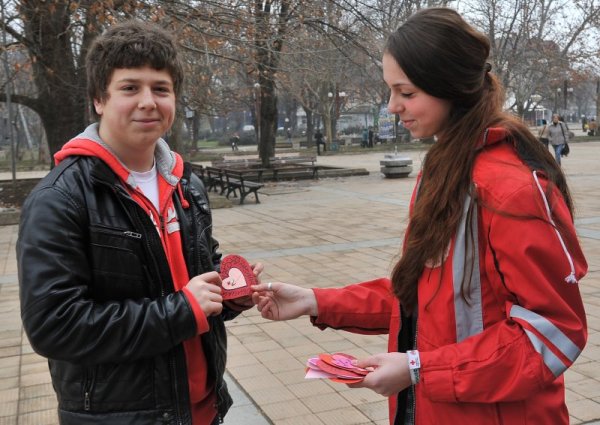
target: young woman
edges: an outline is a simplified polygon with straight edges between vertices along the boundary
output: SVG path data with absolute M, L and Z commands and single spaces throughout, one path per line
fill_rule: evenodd
M 412 197 L 410 219 L 400 258 L 390 277 L 340 288 L 308 289 L 279 282 L 257 285 L 254 299 L 264 317 L 279 321 L 309 314 L 314 325 L 365 333 L 389 333 L 389 352 L 358 360 L 358 366 L 375 368 L 361 383 L 350 386 L 365 387 L 390 397 L 390 422 L 394 424 L 435 424 L 462 423 L 465 418 L 476 424 L 569 424 L 565 400 L 563 374 L 583 350 L 587 336 L 585 314 L 577 283 L 588 269 L 573 226 L 573 203 L 562 171 L 547 150 L 521 121 L 502 111 L 503 92 L 487 61 L 491 43 L 451 9 L 433 8 L 416 12 L 388 40 L 383 58 L 384 79 L 391 91 L 389 110 L 397 115 L 415 138 L 436 136 L 437 140 L 427 154 Z

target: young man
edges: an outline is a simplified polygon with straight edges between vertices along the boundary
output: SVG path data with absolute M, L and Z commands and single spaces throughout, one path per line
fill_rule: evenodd
M 69 142 L 55 156 L 56 166 L 31 194 L 23 207 L 17 246 L 22 321 L 34 351 L 48 358 L 61 424 L 178 424 L 211 425 L 223 417 L 232 403 L 224 381 L 226 338 L 224 322 L 252 305 L 249 299 L 223 303 L 220 284 L 218 243 L 213 238 L 211 213 L 205 188 L 177 153 L 172 152 L 161 138 L 174 122 L 177 96 L 182 88 L 183 71 L 174 40 L 160 28 L 135 21 L 114 26 L 94 42 L 87 57 L 88 93 L 99 120 Z M 263 266 L 256 265 L 254 271 L 257 276 Z

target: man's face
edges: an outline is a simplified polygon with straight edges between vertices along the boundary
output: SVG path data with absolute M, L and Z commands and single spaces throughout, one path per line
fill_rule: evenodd
M 558 115 L 553 115 L 552 120 L 553 123 L 556 124 L 559 122 L 559 118 Z
M 107 95 L 105 100 L 94 99 L 94 107 L 100 118 L 99 134 L 103 141 L 113 148 L 119 157 L 127 163 L 127 157 L 154 149 L 155 142 L 170 129 L 175 117 L 176 99 L 171 75 L 165 70 L 156 70 L 150 67 L 126 68 L 114 70 L 107 88 Z

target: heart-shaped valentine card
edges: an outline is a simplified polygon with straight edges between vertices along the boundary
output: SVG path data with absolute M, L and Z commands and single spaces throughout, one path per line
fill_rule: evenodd
M 222 280 L 223 298 L 225 300 L 251 295 L 252 293 L 251 285 L 256 285 L 257 281 L 250 265 L 244 258 L 238 255 L 227 255 L 222 259 L 220 275 Z

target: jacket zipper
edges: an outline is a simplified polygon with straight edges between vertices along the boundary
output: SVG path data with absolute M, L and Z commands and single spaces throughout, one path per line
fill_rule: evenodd
M 177 372 L 174 355 L 169 355 L 169 360 L 173 385 L 173 390 L 175 398 L 175 409 L 177 425 L 183 425 L 182 419 L 182 414 L 180 408 L 180 398 L 178 386 Z M 146 238 L 146 245 L 153 264 L 154 264 L 157 269 L 157 275 L 162 276 L 160 264 L 155 257 L 152 248 L 150 238 Z M 164 283 L 162 279 L 160 279 L 160 295 L 165 297 L 166 293 L 164 286 Z M 163 217 L 159 215 L 159 222 L 161 234 L 163 237 L 164 225 Z M 138 218 L 141 222 L 144 218 L 140 216 L 139 209 L 135 209 Z M 162 242 L 160 248 L 163 249 Z
M 86 371 L 85 375 L 84 390 L 84 411 L 91 411 L 91 399 L 93 391 L 95 385 L 96 373 L 96 367 L 94 367 L 91 372 Z
M 99 226 L 95 226 L 98 230 L 99 233 L 103 233 L 104 234 L 120 236 L 124 235 L 124 236 L 135 239 L 141 239 L 143 234 L 129 230 L 121 230 Z
M 419 384 L 418 383 L 416 384 L 411 386 L 412 398 L 412 406 L 410 422 L 411 425 L 415 425 L 416 421 L 416 395 L 415 386 Z M 417 349 L 417 345 L 418 325 L 418 319 L 415 319 L 416 323 L 415 324 L 415 333 L 413 345 L 413 349 Z
M 129 207 L 122 202 L 123 207 L 129 214 L 129 218 L 133 223 L 137 222 L 142 228 L 145 228 L 144 219 L 149 220 L 147 216 L 145 217 L 141 215 L 142 209 L 121 187 L 117 186 L 114 190 L 124 197 L 126 202 L 134 204 Z M 174 355 L 169 355 L 169 360 L 173 385 L 173 390 L 175 398 L 175 409 L 176 421 L 178 425 L 183 425 L 180 407 L 180 397 L 178 389 L 178 382 Z M 161 277 L 164 275 L 161 271 L 161 267 L 157 258 L 155 257 L 151 242 L 150 237 L 146 237 L 144 240 L 151 263 L 155 265 L 156 275 Z M 166 292 L 164 286 L 164 281 L 160 277 L 159 282 L 161 296 L 165 296 Z M 161 232 L 164 227 L 162 216 L 159 213 Z M 152 231 L 155 232 L 155 225 L 151 223 Z M 160 242 L 160 249 L 163 249 L 162 242 Z M 139 233 L 131 232 L 136 235 Z M 133 213 L 134 217 L 130 214 Z

